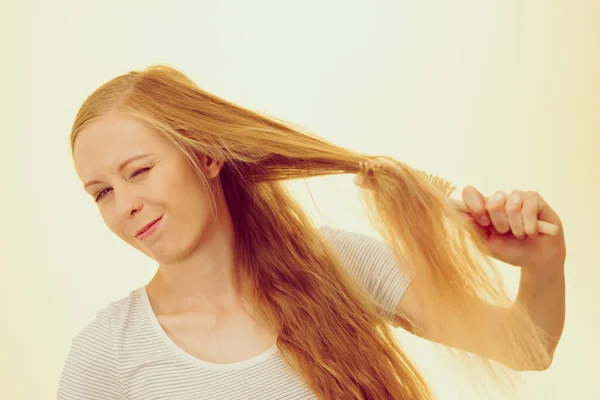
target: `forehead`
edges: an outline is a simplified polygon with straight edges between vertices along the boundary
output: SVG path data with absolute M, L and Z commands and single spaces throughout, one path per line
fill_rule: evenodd
M 78 134 L 74 146 L 74 160 L 76 171 L 82 181 L 92 179 L 103 173 L 114 171 L 120 163 L 133 156 L 147 153 L 160 154 L 169 150 L 169 146 L 153 129 L 137 119 L 126 115 L 113 113 L 93 123 L 85 128 Z

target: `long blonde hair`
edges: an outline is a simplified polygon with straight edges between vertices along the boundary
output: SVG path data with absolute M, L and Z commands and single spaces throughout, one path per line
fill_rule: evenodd
M 362 173 L 360 162 L 374 158 L 335 145 L 298 127 L 244 108 L 204 91 L 180 71 L 166 66 L 154 66 L 114 78 L 97 89 L 87 98 L 77 114 L 70 137 L 71 148 L 82 129 L 115 109 L 147 123 L 182 152 L 194 166 L 202 155 L 225 161 L 219 177 L 234 222 L 238 275 L 249 279 L 254 302 L 278 336 L 277 346 L 320 399 L 428 399 L 434 396 L 423 378 L 399 346 L 390 327 L 378 312 L 371 297 L 349 275 L 331 246 L 284 186 L 284 181 L 325 175 Z M 485 346 L 501 346 L 514 356 L 514 365 L 545 365 L 548 360 L 543 334 L 522 309 L 514 309 L 514 325 L 499 327 L 493 338 L 486 334 L 484 323 L 476 318 L 478 297 L 503 305 L 511 304 L 492 265 L 485 255 L 483 244 L 447 200 L 447 195 L 409 166 L 392 158 L 381 156 L 388 167 L 372 169 L 372 190 L 361 190 L 365 212 L 401 263 L 410 267 L 414 282 L 419 284 L 418 299 L 426 316 L 437 316 L 438 332 L 453 335 L 455 324 L 472 324 L 473 339 Z M 417 332 L 419 327 L 402 315 L 397 315 L 396 324 Z M 531 335 L 516 335 L 525 328 Z

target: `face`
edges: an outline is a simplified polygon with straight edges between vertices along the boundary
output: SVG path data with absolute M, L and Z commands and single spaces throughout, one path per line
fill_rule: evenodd
M 212 197 L 208 188 L 180 152 L 151 128 L 135 118 L 118 113 L 112 113 L 82 130 L 77 137 L 74 146 L 74 162 L 77 173 L 86 191 L 96 203 L 104 222 L 113 233 L 129 244 L 161 263 L 168 264 L 176 262 L 189 254 L 212 228 L 215 223 L 211 209 Z M 200 166 L 207 179 L 217 179 L 221 164 L 209 161 Z

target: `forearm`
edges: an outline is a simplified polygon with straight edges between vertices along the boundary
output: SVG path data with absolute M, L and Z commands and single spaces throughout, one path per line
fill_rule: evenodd
M 526 268 L 521 268 L 521 276 L 519 288 L 515 303 L 521 306 L 526 310 L 533 321 L 542 329 L 547 333 L 549 355 L 553 355 L 555 349 L 562 334 L 565 320 L 565 287 L 564 264 L 557 266 L 549 266 L 543 270 Z

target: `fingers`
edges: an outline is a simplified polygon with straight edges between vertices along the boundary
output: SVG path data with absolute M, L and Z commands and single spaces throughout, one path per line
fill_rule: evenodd
M 353 181 L 354 184 L 359 187 L 370 190 L 373 190 L 372 183 L 372 178 L 361 174 L 358 174 L 354 176 Z
M 505 211 L 510 229 L 515 237 L 522 240 L 525 236 L 524 225 L 524 220 L 522 212 L 523 202 L 523 197 L 520 191 L 513 191 L 507 199 L 505 206 Z
M 361 187 L 366 188 L 367 185 L 366 184 L 365 179 L 363 175 L 358 174 L 354 176 L 353 183 L 357 186 Z
M 534 192 L 527 192 L 523 195 L 525 199 L 522 210 L 524 225 L 524 231 L 526 235 L 530 237 L 534 237 L 538 235 L 539 231 L 538 224 L 538 215 L 543 208 L 543 199 Z
M 490 226 L 490 221 L 486 207 L 486 199 L 478 190 L 471 186 L 467 186 L 462 193 L 463 202 L 465 205 L 469 213 L 480 225 L 485 226 Z
M 356 174 L 353 179 L 353 183 L 357 186 L 365 189 L 372 190 L 373 188 L 373 178 L 370 176 L 363 174 Z
M 485 227 L 481 226 L 481 224 L 477 221 L 475 221 L 475 217 L 469 213 L 467 213 L 463 212 L 462 214 L 461 212 L 461 217 L 467 222 L 469 226 L 472 226 L 475 230 L 475 232 L 483 242 L 486 242 L 489 235 L 489 229 Z
M 538 215 L 540 208 L 539 199 L 541 198 L 534 192 L 523 192 L 518 190 L 514 190 L 508 195 L 501 191 L 497 192 L 487 200 L 486 209 L 490 217 L 492 224 L 497 232 L 503 234 L 510 232 L 518 239 L 523 239 L 526 237 L 535 237 L 538 233 Z
M 505 193 L 501 191 L 497 191 L 493 196 L 489 198 L 486 205 L 486 209 L 490 217 L 492 224 L 497 232 L 504 234 L 510 231 L 510 227 L 507 216 L 505 210 L 507 197 Z

